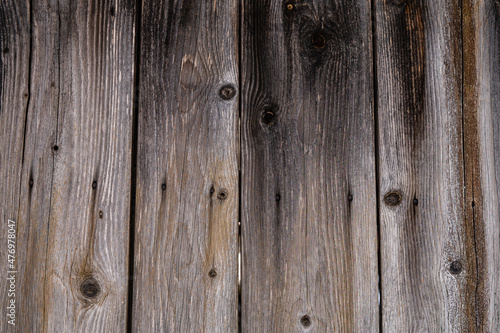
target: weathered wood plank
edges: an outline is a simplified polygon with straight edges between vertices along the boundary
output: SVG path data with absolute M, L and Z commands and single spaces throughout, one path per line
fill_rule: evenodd
M 472 305 L 469 315 L 476 319 L 470 326 L 480 332 L 500 332 L 500 207 L 499 203 L 500 193 L 500 47 L 500 1 L 463 0 L 463 7 L 464 111 L 464 135 L 466 218 L 468 222 L 469 237 L 474 248 L 476 261 L 473 269 L 475 276 L 472 280 L 470 286 L 475 291 L 471 293 Z
M 470 312 L 474 305 L 472 283 L 475 279 L 475 254 L 464 213 L 464 175 L 462 145 L 462 109 L 461 2 L 457 0 L 420 0 L 416 1 L 376 0 L 375 5 L 377 45 L 378 118 L 381 264 L 383 330 L 390 332 L 402 331 L 435 332 L 471 332 L 475 322 Z
M 371 9 L 369 1 L 309 1 L 298 2 L 244 1 L 242 17 L 242 296 L 242 332 L 299 332 L 310 330 L 321 332 L 378 332 L 378 298 L 376 196 L 373 114 Z
M 26 125 L 26 135 L 22 170 L 20 204 L 18 222 L 19 320 L 16 331 L 85 332 L 126 331 L 130 194 L 135 4 L 132 0 L 116 4 L 110 1 L 84 1 L 62 2 L 54 1 L 32 1 L 31 83 Z M 15 13 L 9 13 L 13 17 L 20 17 Z
M 14 295 L 10 289 L 10 280 L 7 280 L 9 270 L 14 271 L 18 268 L 18 253 L 10 253 L 16 257 L 13 269 L 8 266 L 8 250 L 8 220 L 15 221 L 14 231 L 18 229 L 20 213 L 20 197 L 21 187 L 28 185 L 21 182 L 21 171 L 23 167 L 24 134 L 26 112 L 29 96 L 29 61 L 30 47 L 29 43 L 30 33 L 30 13 L 28 1 L 6 0 L 8 1 L 0 1 L 0 220 L 0 302 L 1 306 L 0 325 L 0 332 L 14 332 L 16 327 L 7 322 L 13 318 L 15 323 L 19 322 L 15 315 L 19 315 L 19 275 L 15 273 L 16 278 Z M 11 311 L 7 308 L 11 300 L 15 301 L 14 317 L 6 317 Z
M 134 287 L 133 292 L 132 331 L 137 332 L 155 331 L 176 332 L 236 332 L 238 323 L 237 267 L 238 221 L 238 101 L 237 95 L 238 69 L 237 2 L 228 0 L 210 1 L 144 1 L 142 9 L 137 180 Z

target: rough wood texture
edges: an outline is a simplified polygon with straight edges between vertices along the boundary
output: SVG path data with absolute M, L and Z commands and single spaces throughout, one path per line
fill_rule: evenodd
M 179 1 L 144 1 L 142 8 L 139 109 L 134 287 L 133 291 L 132 332 L 158 331 L 171 332 L 236 332 L 238 323 L 237 255 L 238 233 L 238 100 L 237 95 L 238 73 L 238 57 L 237 2 L 228 0 L 210 1 L 183 0 Z
M 28 1 L 8 0 L 0 2 L 0 220 L 0 242 L 1 246 L 0 257 L 0 302 L 1 306 L 0 325 L 0 332 L 12 332 L 16 328 L 8 324 L 7 311 L 8 301 L 13 298 L 8 296 L 10 284 L 7 279 L 8 261 L 8 220 L 14 220 L 19 226 L 20 210 L 20 196 L 21 188 L 26 185 L 21 182 L 21 172 L 24 162 L 23 158 L 25 119 L 29 96 L 29 59 L 30 47 L 29 43 L 30 31 L 30 15 Z M 22 296 L 18 292 L 15 300 L 17 309 Z M 17 287 L 21 284 L 17 279 Z M 18 263 L 15 268 L 20 268 Z M 19 264 L 19 258 L 15 259 Z
M 461 3 L 457 0 L 420 0 L 416 1 L 378 0 L 375 4 L 377 46 L 378 118 L 380 213 L 380 228 L 383 330 L 390 332 L 402 331 L 435 332 L 472 332 L 475 324 L 473 312 L 475 273 L 475 251 L 464 213 L 464 173 L 462 147 L 462 114 L 461 91 L 462 87 L 461 26 Z
M 311 330 L 317 332 L 378 332 L 378 296 L 376 203 L 372 79 L 371 10 L 369 1 L 304 1 L 298 2 L 244 1 L 242 17 L 242 215 L 242 332 L 299 332 Z
M 20 53 L 17 59 L 31 66 L 29 94 L 26 82 L 18 83 L 28 99 L 24 155 L 22 165 L 14 165 L 23 174 L 14 181 L 21 184 L 20 204 L 18 218 L 18 302 L 16 331 L 83 332 L 123 332 L 126 328 L 131 159 L 135 5 L 133 1 L 125 1 L 117 5 L 109 1 L 32 1 L 31 15 L 32 40 L 30 61 Z M 29 20 L 18 12 L 7 13 L 10 19 L 17 18 L 29 25 Z M 21 110 L 9 105 L 11 116 L 26 111 L 26 101 Z M 28 52 L 31 48 L 25 43 L 22 52 Z M 18 46 L 13 43 L 11 50 L 16 51 Z M 26 79 L 21 71 L 18 77 Z M 2 129 L 11 127 L 2 124 Z
M 475 329 L 479 332 L 500 332 L 500 210 L 499 200 L 500 194 L 500 42 L 500 1 L 492 1 L 464 0 L 463 9 L 464 109 L 464 133 L 466 217 L 475 252 L 475 276 L 470 286 L 473 290 L 471 297 L 473 306 L 468 315 L 476 319 L 469 328 L 471 332 Z

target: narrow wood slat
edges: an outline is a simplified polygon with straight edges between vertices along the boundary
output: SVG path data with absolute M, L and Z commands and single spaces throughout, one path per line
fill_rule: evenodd
M 183 1 L 144 1 L 142 8 L 139 109 L 134 287 L 133 292 L 132 332 L 162 331 L 167 332 L 237 332 L 238 322 L 237 270 L 238 218 L 238 57 L 237 2 L 228 0 L 208 1 L 184 0 Z M 221 98 L 220 91 L 225 85 L 229 85 Z
M 369 1 L 244 1 L 242 17 L 242 247 L 242 332 L 374 332 L 378 331 L 378 297 L 376 191 L 373 114 L 371 9 Z
M 18 219 L 18 302 L 16 331 L 83 332 L 123 332 L 126 328 L 128 272 L 128 256 L 132 122 L 135 6 L 134 1 L 124 1 L 117 4 L 111 1 L 79 1 L 65 2 L 53 1 L 32 1 L 31 81 L 26 126 L 26 135 L 22 169 L 20 203 Z M 8 16 L 22 18 L 18 13 L 12 12 Z M 30 46 L 24 46 L 25 52 L 30 50 Z
M 15 318 L 15 323 L 19 323 L 19 319 L 15 317 L 7 317 L 9 302 L 15 300 L 15 311 L 19 317 L 19 303 L 21 298 L 18 292 L 15 298 L 10 289 L 7 270 L 15 270 L 20 267 L 13 262 L 14 269 L 8 267 L 8 251 L 8 219 L 16 222 L 15 231 L 20 224 L 20 203 L 21 189 L 29 184 L 21 182 L 21 171 L 23 167 L 24 134 L 26 110 L 29 97 L 29 60 L 30 14 L 28 1 L 6 0 L 0 2 L 0 220 L 0 301 L 1 307 L 0 332 L 14 332 L 16 327 L 7 322 Z M 16 274 L 16 287 L 20 287 L 19 274 Z M 13 253 L 17 257 L 19 253 Z M 20 260 L 16 258 L 17 264 Z
M 476 317 L 469 331 L 474 329 L 478 332 L 500 332 L 500 207 L 499 203 L 500 193 L 500 2 L 492 0 L 485 1 L 471 0 L 463 0 L 463 39 L 464 79 L 464 134 L 466 217 L 469 227 L 469 236 L 475 251 L 475 266 L 471 270 L 475 275 L 470 286 L 474 289 L 471 302 L 470 315 Z
M 388 332 L 403 331 L 436 332 L 472 332 L 475 324 L 474 308 L 475 254 L 469 222 L 464 215 L 464 180 L 462 126 L 462 101 L 461 1 L 435 0 L 401 1 L 393 0 L 377 0 L 375 4 L 377 52 L 376 65 L 378 88 L 378 120 L 380 208 L 380 232 L 383 330 Z

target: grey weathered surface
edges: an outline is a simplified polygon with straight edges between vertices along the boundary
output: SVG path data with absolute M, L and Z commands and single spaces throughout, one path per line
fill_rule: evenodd
M 33 1 L 31 11 L 32 42 L 31 59 L 20 57 L 32 69 L 28 98 L 25 143 L 22 165 L 14 165 L 22 175 L 15 180 L 21 184 L 19 201 L 18 226 L 18 302 L 16 330 L 20 332 L 32 331 L 67 332 L 96 332 L 125 331 L 126 327 L 131 156 L 135 5 L 133 1 L 126 1 L 116 5 L 109 1 L 88 2 L 84 1 L 61 2 L 55 1 Z M 23 19 L 28 32 L 30 21 L 18 12 L 8 14 L 10 18 Z M 27 78 L 25 82 L 18 84 L 24 90 L 18 94 L 28 93 Z M 26 111 L 26 105 L 20 110 L 8 110 L 14 114 Z M 23 52 L 29 52 L 29 45 L 23 45 Z
M 436 332 L 471 332 L 475 323 L 470 313 L 474 305 L 475 266 L 476 257 L 464 211 L 464 173 L 462 145 L 462 97 L 461 16 L 461 3 L 457 0 L 379 1 L 375 2 L 377 46 L 378 118 L 380 213 L 380 232 L 383 330 L 391 332 L 401 331 Z M 398 204 L 398 194 L 402 198 Z
M 1 306 L 0 325 L 0 332 L 9 332 L 14 328 L 7 323 L 7 307 L 9 299 L 8 294 L 9 285 L 7 281 L 8 259 L 7 245 L 8 239 L 8 219 L 18 222 L 20 214 L 20 197 L 21 187 L 28 185 L 21 182 L 21 172 L 23 165 L 24 134 L 26 110 L 29 97 L 29 55 L 30 51 L 29 42 L 30 15 L 27 1 L 0 1 L 0 220 L 0 302 Z
M 242 222 L 242 332 L 299 332 L 310 330 L 317 332 L 378 332 L 378 302 L 376 196 L 373 113 L 371 9 L 369 1 L 304 1 L 300 2 L 244 1 L 242 17 Z
M 238 41 L 237 18 L 238 2 L 229 0 L 209 1 L 184 0 L 180 1 L 144 1 L 142 8 L 137 176 L 134 285 L 133 292 L 132 332 L 156 331 L 173 332 L 236 332 L 238 323 L 237 254 L 238 232 L 238 94 L 226 100 L 219 96 L 219 90 L 228 83 L 237 89 L 238 79 Z
M 469 232 L 475 252 L 476 261 L 474 269 L 476 277 L 470 285 L 474 290 L 471 296 L 474 305 L 469 314 L 475 317 L 474 328 L 479 332 L 500 332 L 500 207 L 499 203 L 500 191 L 500 21 L 500 1 L 492 1 L 464 0 L 463 6 L 464 108 L 464 137 L 466 214 Z

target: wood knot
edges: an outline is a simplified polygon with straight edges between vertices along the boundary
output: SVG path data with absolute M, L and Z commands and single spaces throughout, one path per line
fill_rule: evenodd
M 271 110 L 264 110 L 261 117 L 263 123 L 267 125 L 271 125 L 275 120 L 276 118 L 276 114 Z
M 405 6 L 408 2 L 408 0 L 391 0 L 390 2 L 392 5 L 400 7 Z
M 324 36 L 321 33 L 317 32 L 313 34 L 311 38 L 311 43 L 314 48 L 318 50 L 320 50 L 324 48 L 326 44 L 326 40 Z
M 9 52 L 9 48 L 7 47 L 6 46 L 3 50 L 3 54 L 4 52 L 5 54 Z
M 294 5 L 292 3 L 288 3 L 286 6 L 287 10 L 291 11 L 292 10 L 294 9 Z
M 449 269 L 451 274 L 456 275 L 460 274 L 463 268 L 462 265 L 463 264 L 459 261 L 457 260 L 452 262 Z
M 101 290 L 100 286 L 97 280 L 93 277 L 87 277 L 82 283 L 80 287 L 80 290 L 83 296 L 87 298 L 91 299 L 95 298 L 100 294 Z
M 402 195 L 397 191 L 391 191 L 384 196 L 384 201 L 387 205 L 391 206 L 395 206 L 399 205 L 402 199 Z
M 217 275 L 217 273 L 215 269 L 211 269 L 208 274 L 210 278 L 215 278 Z
M 114 17 L 115 15 L 115 7 L 113 6 L 111 6 L 109 12 L 110 16 Z
M 228 196 L 228 194 L 226 190 L 225 189 L 221 189 L 218 194 L 217 197 L 220 200 L 226 200 Z
M 231 85 L 225 85 L 220 89 L 219 93 L 220 97 L 224 100 L 229 100 L 233 98 L 234 97 L 236 93 L 236 89 Z
M 307 328 L 307 327 L 311 326 L 312 320 L 311 322 L 311 318 L 307 315 L 305 315 L 300 318 L 300 322 L 302 326 Z

